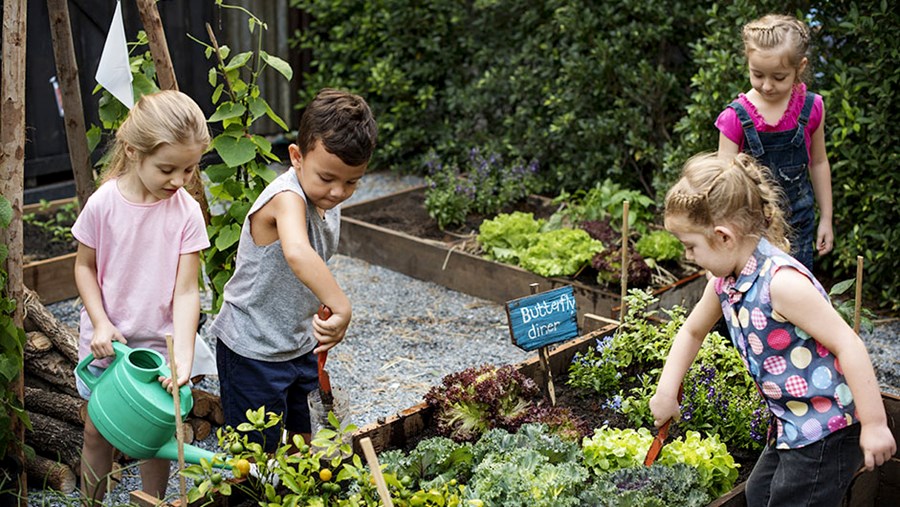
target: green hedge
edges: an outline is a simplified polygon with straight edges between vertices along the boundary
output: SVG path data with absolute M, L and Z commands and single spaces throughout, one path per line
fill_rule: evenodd
M 614 3 L 583 0 L 483 0 L 428 2 L 407 0 L 294 0 L 294 5 L 313 15 L 311 29 L 296 38 L 300 46 L 313 49 L 313 73 L 306 75 L 301 107 L 322 86 L 344 87 L 367 97 L 380 123 L 380 144 L 373 165 L 406 172 L 425 173 L 424 156 L 432 149 L 447 164 L 463 164 L 472 147 L 510 159 L 538 160 L 548 188 L 575 190 L 605 179 L 661 197 L 688 155 L 717 148 L 716 116 L 736 94 L 749 88 L 740 38 L 741 25 L 768 12 L 784 12 L 806 17 L 814 28 L 813 69 L 815 73 L 810 89 L 825 96 L 827 148 L 834 181 L 836 251 L 817 263 L 817 270 L 838 279 L 852 277 L 857 253 L 866 257 L 866 290 L 883 307 L 900 309 L 900 231 L 897 213 L 898 121 L 892 92 L 898 88 L 900 41 L 896 36 L 900 17 L 896 2 L 738 0 L 734 2 L 629 0 Z

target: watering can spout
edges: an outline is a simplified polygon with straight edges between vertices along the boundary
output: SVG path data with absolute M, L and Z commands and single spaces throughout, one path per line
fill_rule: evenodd
M 214 461 L 215 453 L 190 444 L 184 444 L 184 462 L 195 464 L 200 464 L 201 459 L 205 458 L 210 463 L 219 468 L 231 468 L 221 461 L 221 456 L 218 461 Z M 178 451 L 176 438 L 173 438 L 160 447 L 154 458 L 178 461 Z

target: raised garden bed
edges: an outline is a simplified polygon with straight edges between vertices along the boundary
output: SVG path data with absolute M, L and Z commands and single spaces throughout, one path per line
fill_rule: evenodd
M 424 208 L 424 187 L 417 187 L 382 197 L 366 201 L 343 208 L 339 253 L 364 260 L 410 276 L 491 301 L 502 303 L 529 294 L 530 284 L 537 283 L 542 291 L 566 285 L 573 285 L 580 319 L 587 313 L 614 318 L 618 316 L 615 310 L 621 301 L 619 291 L 605 288 L 581 279 L 543 277 L 518 267 L 493 261 L 464 251 L 461 246 L 465 240 L 458 235 L 440 232 Z M 676 283 L 654 290 L 661 307 L 670 307 L 678 304 L 690 307 L 698 301 L 705 286 L 705 277 L 699 272 L 680 279 Z M 521 211 L 534 211 L 536 216 L 548 216 L 554 210 L 547 200 L 534 197 L 519 206 Z M 476 230 L 481 217 L 472 217 L 467 227 L 471 230 Z
M 51 233 L 26 223 L 23 230 L 25 250 L 23 272 L 24 284 L 39 295 L 42 303 L 49 304 L 76 297 L 78 293 L 74 278 L 75 244 L 62 241 L 54 241 Z M 41 220 L 72 204 L 74 198 L 49 201 L 46 205 L 30 204 L 23 207 L 23 214 L 35 213 Z M 65 224 L 59 223 L 59 227 L 71 227 L 71 223 Z
M 354 434 L 354 451 L 360 453 L 359 442 L 366 437 L 370 439 L 378 452 L 394 449 L 411 447 L 411 443 L 433 434 L 434 412 L 432 407 L 423 402 L 377 422 L 358 429 Z M 897 454 L 894 459 L 872 472 L 859 471 L 843 502 L 843 507 L 860 507 L 876 505 L 888 505 L 900 497 L 900 461 Z M 559 379 L 565 375 L 575 353 L 583 353 L 595 344 L 596 340 L 615 331 L 616 326 L 610 325 L 591 332 L 556 347 L 549 353 L 549 364 L 554 378 Z M 895 439 L 900 440 L 900 397 L 885 393 L 881 394 Z M 732 490 L 710 503 L 709 507 L 731 507 L 744 506 L 747 502 L 744 494 L 745 482 L 739 482 Z M 517 365 L 518 371 L 540 383 L 544 374 L 536 356 Z M 736 458 L 744 468 L 741 477 L 746 478 L 755 461 Z

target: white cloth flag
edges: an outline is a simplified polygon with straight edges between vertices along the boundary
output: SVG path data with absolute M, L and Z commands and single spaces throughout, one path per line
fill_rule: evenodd
M 133 92 L 131 84 L 132 78 L 120 2 L 117 1 L 116 9 L 108 33 L 95 78 L 99 83 L 117 99 L 130 109 L 134 103 Z

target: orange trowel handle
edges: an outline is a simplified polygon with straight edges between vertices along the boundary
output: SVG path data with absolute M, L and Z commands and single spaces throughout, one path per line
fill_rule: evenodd
M 317 354 L 317 364 L 320 387 L 320 391 L 325 396 L 330 395 L 332 390 L 330 383 L 330 378 L 328 374 L 324 369 L 327 358 L 327 351 L 324 351 Z M 317 313 L 318 317 L 323 320 L 327 320 L 332 314 L 330 308 L 323 304 L 321 304 Z
M 644 466 L 651 466 L 659 454 L 668 436 L 668 429 L 673 419 L 670 418 L 661 426 L 657 434 L 654 438 L 649 449 L 644 461 Z M 683 398 L 683 387 L 680 385 L 677 397 L 678 404 L 680 404 Z

